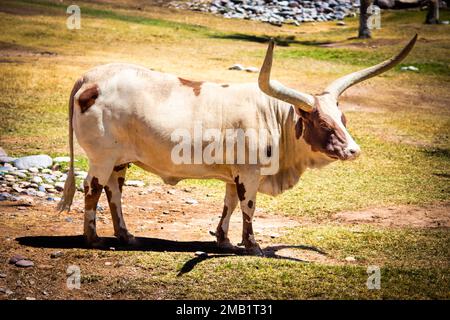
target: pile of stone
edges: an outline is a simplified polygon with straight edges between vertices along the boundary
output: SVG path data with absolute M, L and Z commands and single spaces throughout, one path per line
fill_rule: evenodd
M 283 1 L 273 0 L 193 0 L 185 2 L 173 2 L 172 6 L 178 8 L 212 13 L 221 15 L 226 18 L 233 18 L 254 20 L 268 23 L 279 26 L 283 24 L 288 24 L 299 25 L 303 22 L 343 20 L 346 16 L 355 16 L 360 7 L 360 0 L 324 0 L 320 1 L 306 0 L 285 0 Z
M 60 170 L 65 162 L 67 165 L 70 161 L 69 156 L 52 158 L 47 155 L 35 155 L 16 158 L 7 156 L 6 152 L 0 147 L 0 201 L 10 201 L 15 202 L 21 206 L 31 205 L 29 197 L 36 197 L 51 201 L 60 201 L 58 195 L 63 191 L 65 182 L 67 178 L 67 173 Z M 75 174 L 78 191 L 83 191 L 83 180 L 87 177 L 87 172 L 75 169 Z M 127 180 L 124 185 L 135 187 L 141 187 L 145 186 L 145 182 L 138 180 Z
M 22 195 L 32 196 L 46 199 L 52 201 L 58 201 L 60 198 L 56 196 L 59 192 L 63 190 L 67 174 L 60 171 L 61 164 L 69 161 L 69 157 L 60 157 L 52 158 L 47 155 L 36 155 L 17 158 L 9 157 L 4 155 L 0 157 L 0 201 L 8 200 L 9 201 L 19 201 Z M 80 178 L 84 178 L 87 174 L 86 172 L 78 171 L 76 173 Z

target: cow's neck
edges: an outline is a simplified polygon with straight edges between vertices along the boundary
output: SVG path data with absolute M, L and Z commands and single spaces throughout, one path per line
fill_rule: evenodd
M 298 139 L 296 135 L 296 125 L 299 120 L 299 117 L 291 105 L 276 99 L 270 99 L 269 108 L 275 111 L 276 120 L 279 124 L 280 131 L 279 150 L 279 170 L 277 174 L 269 176 L 265 176 L 262 180 L 260 188 L 260 192 L 275 195 L 279 194 L 293 187 L 298 181 L 307 168 L 320 168 L 331 162 L 320 153 L 312 151 L 310 145 L 306 143 L 302 134 Z

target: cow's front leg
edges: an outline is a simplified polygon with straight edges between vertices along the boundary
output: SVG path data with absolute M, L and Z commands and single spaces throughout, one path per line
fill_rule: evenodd
M 216 230 L 217 243 L 220 248 L 229 249 L 233 249 L 234 245 L 230 241 L 228 237 L 229 224 L 231 216 L 234 211 L 236 207 L 238 202 L 238 198 L 235 185 L 233 184 L 226 184 L 226 192 L 224 202 L 224 206 L 221 218 Z
M 128 232 L 124 219 L 122 209 L 121 199 L 122 195 L 122 188 L 125 180 L 125 176 L 127 168 L 127 165 L 115 167 L 109 179 L 107 184 L 104 188 L 106 193 L 110 210 L 113 223 L 114 231 L 114 235 L 118 238 L 120 242 L 127 244 L 134 244 L 135 240 L 134 236 Z
M 97 235 L 96 228 L 96 212 L 97 204 L 104 186 L 102 186 L 99 182 L 98 178 L 94 176 L 88 175 L 84 182 L 85 205 L 84 222 L 84 235 L 88 244 L 94 246 L 100 243 L 100 239 Z
M 254 235 L 252 222 L 256 204 L 256 196 L 259 184 L 259 171 L 255 172 L 251 172 L 246 174 L 241 174 L 235 177 L 236 188 L 242 212 L 243 220 L 242 243 L 245 247 L 247 253 L 255 255 L 263 255 L 263 252 L 256 241 Z

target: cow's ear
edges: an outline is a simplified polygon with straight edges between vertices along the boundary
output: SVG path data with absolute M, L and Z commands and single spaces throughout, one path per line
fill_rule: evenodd
M 307 118 L 309 113 L 297 107 L 294 107 L 295 111 L 296 111 L 297 115 L 305 119 Z
M 301 135 L 302 137 L 303 129 L 303 121 L 302 117 L 299 117 L 297 122 L 295 126 L 296 139 L 300 139 Z

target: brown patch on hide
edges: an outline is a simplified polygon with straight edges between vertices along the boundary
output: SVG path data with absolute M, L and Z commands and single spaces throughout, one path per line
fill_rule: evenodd
M 253 208 L 254 203 L 252 202 L 254 201 L 250 200 L 248 202 L 248 206 L 250 209 Z
M 70 115 L 69 116 L 71 120 L 73 118 L 72 114 L 73 116 L 74 97 L 76 93 L 77 93 L 84 83 L 84 79 L 82 78 L 81 78 L 77 80 L 72 89 L 69 100 L 69 111 Z
M 105 185 L 105 192 L 107 196 L 108 204 L 110 209 L 111 215 L 113 222 L 114 228 L 117 229 L 119 225 L 118 215 L 119 213 L 118 209 L 115 203 L 113 202 L 112 201 L 112 192 L 107 185 L 106 187 Z
M 306 112 L 299 109 L 299 112 L 303 121 L 304 128 L 303 133 L 304 140 L 310 145 L 312 150 L 316 152 L 322 152 L 333 158 L 340 158 L 347 144 L 345 133 L 333 119 L 322 111 L 319 101 L 316 97 L 316 106 L 312 112 Z
M 228 88 L 230 86 L 228 84 L 227 84 L 220 85 L 224 88 Z
M 98 97 L 99 93 L 99 89 L 97 85 L 96 84 L 92 84 L 81 93 L 78 99 L 78 104 L 80 105 L 81 113 L 83 113 L 87 111 L 95 102 L 95 101 Z
M 245 200 L 245 194 L 246 190 L 244 185 L 243 183 L 239 183 L 239 176 L 238 176 L 234 179 L 236 186 L 237 192 L 239 200 L 241 201 Z
M 93 177 L 90 184 L 90 188 L 91 192 L 89 194 L 89 188 L 87 185 L 85 188 L 85 210 L 95 210 L 102 191 L 103 190 L 103 186 L 98 183 L 98 178 L 94 177 Z
M 223 209 L 222 215 L 216 230 L 216 237 L 218 241 L 219 242 L 220 242 L 225 240 L 225 233 L 222 227 L 223 222 L 228 213 L 228 207 L 225 205 Z
M 123 186 L 125 181 L 125 178 L 121 177 L 118 178 L 119 191 L 122 193 Z
M 196 96 L 200 95 L 201 89 L 201 87 L 203 83 L 202 81 L 193 81 L 181 78 L 178 78 L 182 85 L 187 86 L 192 88 L 195 95 Z

